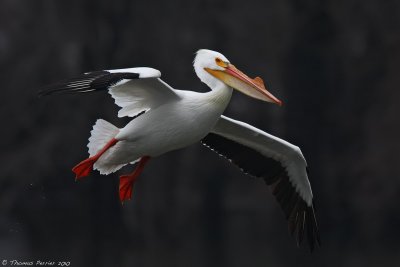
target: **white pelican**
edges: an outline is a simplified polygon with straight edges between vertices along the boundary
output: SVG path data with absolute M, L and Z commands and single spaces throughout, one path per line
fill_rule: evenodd
M 289 231 L 293 236 L 294 232 L 299 246 L 303 238 L 303 234 L 307 232 L 310 249 L 313 250 L 315 244 L 320 245 L 320 241 L 313 203 L 313 197 L 306 169 L 306 161 L 298 147 L 249 125 L 222 115 L 230 100 L 233 88 L 247 95 L 260 100 L 282 105 L 281 101 L 272 95 L 265 87 L 261 78 L 257 77 L 252 79 L 237 69 L 224 55 L 211 50 L 201 49 L 196 54 L 194 61 L 194 69 L 200 80 L 210 87 L 211 91 L 204 93 L 175 89 L 160 79 L 161 73 L 156 69 L 144 67 L 90 72 L 78 77 L 45 87 L 39 94 L 48 95 L 55 93 L 83 93 L 103 90 L 107 90 L 120 108 L 118 117 L 128 116 L 133 118 L 125 127 L 119 128 L 102 119 L 98 119 L 93 127 L 88 145 L 89 157 L 78 164 L 72 169 L 78 179 L 88 175 L 94 169 L 103 174 L 109 174 L 118 170 L 125 165 L 139 162 L 132 174 L 120 176 L 119 195 L 122 202 L 131 198 L 133 185 L 148 160 L 172 150 L 179 149 L 200 141 L 208 147 L 237 165 L 247 174 L 263 178 L 272 189 L 273 193 L 284 211 L 289 222 Z M 241 154 L 233 153 L 235 147 L 240 147 Z

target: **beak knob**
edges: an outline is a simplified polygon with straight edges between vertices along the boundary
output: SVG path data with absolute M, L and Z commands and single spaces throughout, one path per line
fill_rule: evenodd
M 262 78 L 261 78 L 257 76 L 258 77 L 256 77 L 253 79 L 256 84 L 265 89 L 266 89 L 263 81 Z

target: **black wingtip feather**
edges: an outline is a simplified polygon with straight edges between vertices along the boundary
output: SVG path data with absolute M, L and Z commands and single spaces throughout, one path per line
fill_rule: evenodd
M 288 228 L 290 235 L 295 237 L 298 247 L 302 242 L 306 230 L 309 247 L 312 252 L 315 249 L 316 245 L 320 246 L 319 230 L 316 223 L 314 206 L 308 206 L 304 199 L 300 196 L 295 187 L 290 180 L 286 169 L 277 161 L 266 157 L 255 151 L 226 138 L 215 134 L 209 134 L 201 142 L 219 154 L 227 158 L 240 167 L 242 171 L 253 176 L 263 178 L 266 184 L 270 187 L 278 202 L 282 208 L 288 221 Z
M 298 231 L 297 240 L 298 246 L 300 246 L 303 240 L 305 228 L 305 211 L 304 211 L 299 214 L 300 218 L 299 227 Z
M 298 214 L 297 212 L 293 212 L 290 217 L 289 220 L 288 227 L 289 225 L 289 232 L 292 237 L 293 237 L 294 234 L 296 230 L 297 226 Z
M 55 94 L 72 94 L 93 92 L 106 90 L 120 81 L 124 79 L 137 79 L 140 75 L 137 73 L 124 72 L 116 73 L 111 73 L 107 71 L 96 71 L 90 72 L 77 77 L 58 82 L 44 87 L 38 92 L 38 96 L 41 97 L 50 95 Z
M 306 218 L 307 221 L 306 226 L 307 224 L 307 229 L 308 241 L 311 253 L 314 250 L 315 238 L 314 232 L 315 233 L 314 229 L 313 225 L 314 227 L 313 221 L 312 214 L 310 211 L 311 208 L 309 206 Z
M 272 191 L 276 198 L 276 199 L 281 206 L 288 220 L 288 229 L 291 236 L 295 235 L 297 245 L 300 246 L 306 234 L 311 252 L 315 249 L 315 244 L 320 244 L 318 239 L 319 235 L 315 217 L 315 212 L 313 206 L 308 206 L 306 202 L 301 197 L 298 192 L 294 189 L 286 172 L 284 172 L 278 182 L 274 186 Z

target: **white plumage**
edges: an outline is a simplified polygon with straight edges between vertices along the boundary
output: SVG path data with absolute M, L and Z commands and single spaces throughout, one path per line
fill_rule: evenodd
M 313 205 L 313 196 L 306 170 L 307 164 L 299 148 L 283 140 L 262 131 L 245 123 L 228 118 L 222 115 L 230 100 L 233 88 L 251 97 L 281 105 L 281 101 L 274 96 L 266 89 L 262 79 L 258 77 L 251 79 L 240 71 L 223 55 L 211 50 L 202 49 L 197 52 L 193 65 L 196 73 L 200 80 L 210 87 L 211 91 L 204 93 L 174 89 L 159 78 L 161 74 L 158 70 L 146 67 L 90 72 L 71 80 L 49 86 L 42 91 L 42 95 L 57 93 L 83 93 L 102 90 L 107 90 L 120 108 L 118 117 L 129 117 L 133 118 L 126 126 L 120 129 L 100 118 L 93 127 L 88 147 L 90 157 L 77 165 L 73 170 L 78 178 L 88 175 L 92 169 L 97 169 L 102 174 L 108 174 L 116 171 L 127 164 L 140 161 L 134 173 L 120 177 L 120 197 L 122 202 L 131 197 L 133 184 L 148 160 L 172 150 L 179 149 L 200 141 L 215 151 L 229 159 L 247 173 L 264 179 L 272 189 L 288 218 L 290 231 L 296 233 L 298 244 L 302 240 L 304 232 L 307 232 L 311 249 L 320 243 Z

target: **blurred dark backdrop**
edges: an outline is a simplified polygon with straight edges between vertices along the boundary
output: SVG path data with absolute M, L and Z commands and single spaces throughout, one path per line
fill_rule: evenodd
M 0 4 L 1 155 L 0 204 L 0 259 L 69 261 L 75 266 L 400 266 L 400 224 L 399 121 L 400 2 L 395 0 L 302 1 L 288 0 L 258 1 L 152 1 L 48 0 L 2 0 Z M 121 206 L 117 197 L 118 175 L 101 176 L 96 173 L 80 182 L 75 182 L 71 167 L 87 156 L 86 144 L 93 123 L 99 116 L 121 127 L 128 121 L 116 117 L 117 108 L 107 94 L 42 98 L 36 98 L 36 87 L 91 70 L 144 66 L 150 66 L 161 70 L 165 81 L 175 87 L 201 91 L 208 90 L 194 75 L 192 64 L 195 50 L 206 47 L 222 52 L 236 65 L 253 77 L 258 75 L 270 81 L 273 93 L 286 103 L 282 108 L 235 94 L 226 114 L 254 125 L 300 146 L 310 165 L 310 177 L 316 201 L 323 246 L 311 255 L 305 248 L 298 249 L 288 234 L 283 214 L 262 181 L 247 178 L 241 172 L 200 145 L 169 153 L 151 161 L 135 187 L 133 200 Z

